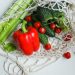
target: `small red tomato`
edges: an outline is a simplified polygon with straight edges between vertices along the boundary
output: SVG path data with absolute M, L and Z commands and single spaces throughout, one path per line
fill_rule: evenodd
M 31 15 L 27 16 L 26 16 L 25 20 L 28 22 L 31 22 L 32 20 L 32 19 Z
M 61 32 L 61 28 L 57 28 L 56 26 L 55 31 L 55 32 L 59 34 Z
M 56 27 L 56 24 L 52 23 L 51 22 L 50 27 L 53 31 Z
M 72 37 L 72 35 L 71 34 L 67 34 L 63 37 L 64 41 L 70 41 Z
M 51 48 L 51 44 L 49 43 L 47 44 L 46 44 L 44 48 L 47 50 L 50 50 Z
M 46 29 L 44 27 L 40 27 L 39 30 L 40 33 L 45 34 L 46 33 Z
M 71 53 L 69 52 L 67 52 L 63 54 L 63 57 L 67 58 L 65 59 L 70 59 L 71 57 Z
M 41 26 L 41 22 L 37 21 L 39 22 L 35 22 L 34 25 L 35 28 L 39 28 Z
M 68 38 L 65 38 L 64 41 L 70 41 L 72 39 Z

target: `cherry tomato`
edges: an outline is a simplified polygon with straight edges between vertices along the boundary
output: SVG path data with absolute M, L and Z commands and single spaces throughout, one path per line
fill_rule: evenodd
M 40 33 L 45 34 L 46 33 L 46 29 L 44 27 L 40 27 L 39 30 Z
M 56 27 L 56 24 L 52 23 L 51 22 L 50 27 L 53 31 Z
M 55 32 L 59 34 L 61 32 L 61 28 L 57 28 L 56 26 L 55 31 Z
M 27 16 L 26 16 L 25 20 L 28 22 L 31 22 L 32 20 L 32 19 L 31 15 Z
M 34 25 L 35 28 L 39 28 L 41 26 L 41 22 L 37 21 L 39 22 L 35 22 Z
M 50 50 L 51 48 L 51 44 L 49 43 L 47 44 L 46 44 L 44 48 L 47 50 Z
M 71 34 L 67 34 L 63 37 L 64 41 L 70 41 L 72 37 L 72 35 Z
M 63 57 L 67 58 L 65 59 L 70 59 L 71 57 L 71 53 L 69 52 L 67 52 L 63 54 Z
M 68 38 L 64 38 L 64 41 L 70 41 L 72 39 Z

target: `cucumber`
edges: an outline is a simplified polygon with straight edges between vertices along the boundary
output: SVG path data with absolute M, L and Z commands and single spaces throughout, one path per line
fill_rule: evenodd
M 48 38 L 46 34 L 43 34 L 39 33 L 39 37 L 42 44 L 45 45 L 48 43 Z

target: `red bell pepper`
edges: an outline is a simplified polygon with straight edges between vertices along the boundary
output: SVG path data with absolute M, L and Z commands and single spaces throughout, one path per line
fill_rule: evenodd
M 22 30 L 20 29 L 15 32 L 14 32 L 13 36 L 15 40 L 18 44 L 20 48 L 23 52 L 23 53 L 27 55 L 31 55 L 33 52 L 38 50 L 40 45 L 39 36 L 37 30 L 31 26 L 27 28 L 27 31 L 25 28 L 26 22 L 24 21 L 22 26 Z M 22 33 L 22 31 L 23 31 L 23 32 Z

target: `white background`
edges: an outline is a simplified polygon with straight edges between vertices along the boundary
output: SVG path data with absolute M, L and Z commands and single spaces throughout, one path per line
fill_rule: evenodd
M 68 60 L 64 59 L 63 57 L 59 59 L 59 60 L 52 64 L 43 69 L 42 70 L 35 73 L 29 74 L 32 75 L 75 75 L 75 56 L 72 52 L 72 58 Z M 2 16 L 2 15 L 11 4 L 13 0 L 0 0 L 0 16 Z M 3 68 L 3 64 L 4 58 L 2 57 L 0 57 L 0 75 L 8 75 L 4 72 Z

